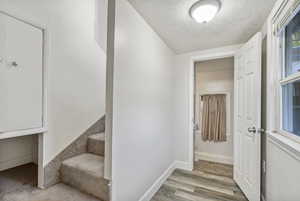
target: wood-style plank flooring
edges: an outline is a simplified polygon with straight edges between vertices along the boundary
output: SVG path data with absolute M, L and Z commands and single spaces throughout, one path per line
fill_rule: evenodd
M 195 164 L 194 171 L 176 170 L 167 180 L 161 188 L 152 199 L 151 201 L 247 201 L 247 200 L 239 188 L 233 180 L 233 166 L 203 161 L 196 161 Z

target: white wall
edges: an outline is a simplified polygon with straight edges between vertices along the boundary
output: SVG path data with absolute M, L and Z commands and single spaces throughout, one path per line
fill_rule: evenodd
M 266 195 L 265 199 L 268 201 L 279 201 L 283 200 L 294 201 L 299 200 L 300 196 L 299 185 L 299 180 L 300 176 L 299 172 L 300 164 L 300 144 L 275 132 L 278 128 L 279 124 L 277 120 L 280 116 L 278 106 L 279 100 L 277 88 L 279 82 L 277 78 L 279 74 L 278 71 L 280 67 L 277 62 L 278 57 L 276 53 L 276 48 L 275 44 L 276 38 L 273 34 L 272 17 L 279 12 L 277 12 L 281 5 L 286 0 L 278 0 L 275 5 L 267 21 L 268 46 L 267 51 L 267 133 L 267 155 L 266 159 L 267 164 L 266 177 Z M 294 1 L 287 1 L 291 3 Z
M 95 0 L 82 1 L 80 0 L 28 0 L 25 2 L 22 0 L 0 0 L 0 10 L 4 11 L 12 15 L 45 27 L 47 31 L 46 46 L 46 62 L 48 70 L 47 75 L 48 97 L 48 133 L 45 134 L 44 141 L 45 145 L 44 156 L 44 166 L 50 161 L 70 143 L 80 135 L 91 125 L 105 113 L 105 53 L 96 42 L 95 31 Z
M 172 132 L 173 122 L 172 105 L 173 101 L 172 90 L 174 56 L 172 52 L 163 42 L 159 37 L 136 11 L 126 0 L 116 0 L 116 7 L 115 47 L 114 84 L 113 121 L 113 148 L 112 152 L 113 156 L 112 171 L 113 182 L 112 189 L 112 201 L 138 201 L 173 162 L 173 152 L 172 148 L 174 137 Z
M 195 134 L 195 160 L 207 160 L 217 162 L 227 163 L 232 164 L 233 150 L 233 134 L 232 130 L 233 126 L 233 112 L 234 104 L 233 106 L 234 94 L 234 60 L 233 56 L 228 58 L 218 59 L 199 62 L 195 63 L 196 71 L 196 82 L 195 91 L 199 99 L 200 94 L 215 93 L 224 93 L 228 95 L 227 100 L 230 100 L 230 103 L 227 103 L 227 129 L 226 127 L 227 141 L 225 142 L 220 142 L 216 143 L 212 142 L 204 142 L 201 137 L 201 126 Z M 196 112 L 196 118 L 199 122 L 199 106 L 195 108 Z M 201 125 L 200 121 L 198 125 Z
M 176 63 L 174 66 L 175 76 L 174 80 L 177 80 L 174 84 L 175 91 L 174 94 L 174 108 L 175 114 L 174 118 L 176 123 L 173 128 L 174 132 L 174 140 L 175 138 L 174 147 L 174 153 L 177 161 L 181 161 L 186 163 L 190 162 L 190 154 L 192 145 L 189 140 L 189 133 L 192 122 L 189 121 L 190 115 L 190 110 L 189 106 L 190 101 L 189 99 L 191 87 L 191 81 L 190 77 L 193 63 L 192 64 L 192 60 L 203 60 L 213 57 L 221 57 L 219 55 L 230 54 L 236 51 L 241 45 L 233 45 L 235 46 L 230 46 L 213 49 L 202 51 L 198 51 L 185 54 L 177 55 L 175 59 Z
M 295 201 L 299 200 L 300 194 L 299 190 L 300 166 L 300 147 L 299 143 L 293 143 L 297 149 L 291 148 L 291 146 L 285 143 L 289 143 L 285 137 L 278 136 L 278 134 L 273 135 L 269 133 L 267 144 L 267 180 L 266 191 L 267 189 L 266 200 L 269 201 L 281 201 L 285 200 L 290 201 Z

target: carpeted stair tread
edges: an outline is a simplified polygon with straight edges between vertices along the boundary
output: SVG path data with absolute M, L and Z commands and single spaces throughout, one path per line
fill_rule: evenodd
M 105 201 L 108 201 L 109 190 L 108 185 L 108 181 L 104 179 L 103 174 L 104 176 L 104 157 L 98 155 L 87 153 L 85 153 L 63 161 L 61 168 L 61 178 L 64 183 L 76 188 L 81 191 L 92 195 Z

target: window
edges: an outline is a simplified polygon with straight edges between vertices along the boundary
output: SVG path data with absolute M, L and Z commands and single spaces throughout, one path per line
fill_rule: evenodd
M 287 77 L 295 73 L 300 72 L 300 13 L 298 13 L 288 25 L 287 25 L 285 33 L 285 62 L 286 60 L 285 67 L 285 72 L 284 76 Z
M 297 135 L 300 136 L 300 80 L 296 81 L 282 86 L 282 98 L 283 98 L 282 102 L 283 114 L 283 118 L 282 127 L 284 130 Z
M 284 62 L 282 66 L 282 77 L 281 84 L 282 104 L 281 109 L 282 107 L 281 129 L 284 131 L 297 136 L 300 136 L 300 13 L 298 13 L 288 24 L 285 28 L 284 32 L 283 37 Z

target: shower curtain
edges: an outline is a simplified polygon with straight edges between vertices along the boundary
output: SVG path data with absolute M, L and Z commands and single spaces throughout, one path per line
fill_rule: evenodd
M 201 96 L 203 104 L 201 129 L 202 139 L 205 141 L 223 142 L 226 141 L 226 95 L 224 94 L 218 94 L 216 95 L 205 95 Z

